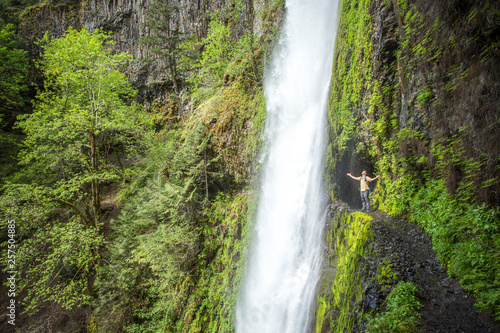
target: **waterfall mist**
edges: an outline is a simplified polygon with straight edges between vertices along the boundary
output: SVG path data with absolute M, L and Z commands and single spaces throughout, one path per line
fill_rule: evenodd
M 325 223 L 326 199 L 322 176 L 325 148 L 326 126 L 326 110 L 332 69 L 334 44 L 336 35 L 338 0 L 287 0 L 285 22 L 279 43 L 274 52 L 272 62 L 266 70 L 264 86 L 267 108 L 267 117 L 265 133 L 266 147 L 260 197 L 253 241 L 244 282 L 240 293 L 236 311 L 235 327 L 238 333 L 254 332 L 267 333 L 306 332 L 310 329 L 322 256 L 322 236 Z

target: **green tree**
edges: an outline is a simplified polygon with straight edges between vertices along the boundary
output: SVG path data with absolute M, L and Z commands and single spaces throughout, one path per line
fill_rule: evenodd
M 25 99 L 22 94 L 27 90 L 27 74 L 29 66 L 27 61 L 26 52 L 18 47 L 16 40 L 12 38 L 13 30 L 12 24 L 7 24 L 0 28 L 0 121 L 4 120 L 25 104 Z
M 5 185 L 1 203 L 8 216 L 15 216 L 19 221 L 19 235 L 26 238 L 18 252 L 19 271 L 24 273 L 19 289 L 27 289 L 28 312 L 47 300 L 53 300 L 68 308 L 87 302 L 96 294 L 93 283 L 99 257 L 99 249 L 103 245 L 101 204 L 103 187 L 120 177 L 123 167 L 119 152 L 127 151 L 129 160 L 132 154 L 139 152 L 144 119 L 149 118 L 130 102 L 135 93 L 125 75 L 119 70 L 131 60 L 131 56 L 125 53 L 114 53 L 110 47 L 113 43 L 108 35 L 99 30 L 91 33 L 85 29 L 78 31 L 71 28 L 59 39 L 50 39 L 47 34 L 41 43 L 44 51 L 38 65 L 45 74 L 45 87 L 37 93 L 33 114 L 20 117 L 19 126 L 25 133 L 24 148 L 20 154 L 20 161 L 24 168 L 13 181 Z
M 206 38 L 202 39 L 205 45 L 204 52 L 199 64 L 202 72 L 206 75 L 210 73 L 217 81 L 222 82 L 224 73 L 228 64 L 232 59 L 234 51 L 234 42 L 233 40 L 230 26 L 226 25 L 220 19 L 216 19 L 210 22 L 209 33 Z
M 178 68 L 178 62 L 185 50 L 181 49 L 180 46 L 186 39 L 186 35 L 180 31 L 179 24 L 180 21 L 179 14 L 180 7 L 174 4 L 169 0 L 156 0 L 148 7 L 147 18 L 145 25 L 149 30 L 149 35 L 141 39 L 141 43 L 148 45 L 152 53 L 156 56 L 160 58 L 164 65 L 162 69 L 166 69 L 172 82 L 173 89 L 176 96 L 177 108 L 182 119 L 182 110 L 180 100 L 181 82 L 182 82 Z
M 70 28 L 61 39 L 50 40 L 47 34 L 44 39 L 44 53 L 39 64 L 46 77 L 44 89 L 38 93 L 33 114 L 22 118 L 19 125 L 27 135 L 22 160 L 24 165 L 35 164 L 62 181 L 60 185 L 66 193 L 68 181 L 72 184 L 71 188 L 77 192 L 89 195 L 90 211 L 79 210 L 63 196 L 58 196 L 59 200 L 73 209 L 87 225 L 98 228 L 101 220 L 101 183 L 115 179 L 117 175 L 116 169 L 109 159 L 109 152 L 117 147 L 125 145 L 133 133 L 139 117 L 138 107 L 127 104 L 125 100 L 134 96 L 135 92 L 119 68 L 127 64 L 133 58 L 125 53 L 113 54 L 109 46 L 114 44 L 106 33 L 98 30 L 92 34 L 84 28 L 80 32 Z M 89 185 L 90 191 L 81 190 Z

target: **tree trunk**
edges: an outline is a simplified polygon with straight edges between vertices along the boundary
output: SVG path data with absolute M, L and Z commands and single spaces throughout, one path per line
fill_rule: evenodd
M 176 101 L 178 110 L 178 112 L 181 118 L 181 122 L 183 122 L 183 114 L 182 107 L 180 99 L 180 91 L 177 80 L 176 76 L 175 63 L 175 59 L 172 59 L 172 57 L 169 57 L 169 63 L 170 71 L 172 76 L 172 80 L 176 97 Z
M 125 171 L 119 155 L 118 152 L 115 148 L 112 148 L 114 153 L 116 157 L 122 173 L 122 177 L 123 176 L 125 175 Z
M 97 145 L 95 136 L 95 132 L 89 131 L 90 150 L 89 154 L 90 160 L 90 172 L 92 176 L 91 185 L 91 200 L 92 210 L 94 221 L 94 225 L 97 229 L 99 226 L 101 216 L 100 197 L 99 185 L 99 181 L 97 177 L 98 169 L 98 158 Z
M 209 194 L 208 183 L 207 168 L 207 164 L 206 147 L 204 150 L 204 166 L 205 180 L 206 196 L 207 201 L 208 199 Z

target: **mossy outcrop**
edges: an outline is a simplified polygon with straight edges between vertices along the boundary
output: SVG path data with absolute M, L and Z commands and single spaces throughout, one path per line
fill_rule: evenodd
M 360 303 L 364 297 L 363 293 L 368 275 L 366 260 L 371 251 L 372 230 L 370 221 L 374 219 L 368 215 L 360 212 L 349 213 L 347 205 L 337 204 L 330 207 L 329 223 L 326 232 L 325 241 L 327 248 L 326 259 L 324 263 L 322 276 L 318 294 L 318 307 L 316 317 L 315 333 L 328 332 L 340 332 L 351 331 L 359 319 L 356 315 Z
M 458 282 L 450 278 L 437 256 L 432 243 L 422 227 L 399 217 L 392 217 L 381 211 L 372 212 L 368 214 L 349 211 L 347 205 L 335 202 L 330 207 L 325 239 L 325 257 L 322 276 L 319 287 L 315 322 L 311 332 L 321 333 L 334 332 L 420 332 L 453 331 L 457 326 L 466 332 L 479 332 L 495 331 L 499 328 L 492 320 L 474 308 L 475 299 L 461 288 Z

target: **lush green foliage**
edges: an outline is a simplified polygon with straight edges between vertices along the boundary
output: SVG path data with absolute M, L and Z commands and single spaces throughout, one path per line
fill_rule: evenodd
M 133 91 L 125 76 L 118 69 L 131 59 L 127 54 L 111 54 L 111 50 L 107 47 L 109 36 L 99 31 L 90 34 L 86 29 L 79 31 L 69 29 L 61 39 L 50 40 L 47 36 L 43 41 L 44 53 L 39 63 L 46 77 L 44 89 L 39 91 L 33 113 L 20 118 L 19 125 L 26 135 L 20 157 L 22 168 L 4 187 L 1 204 L 5 214 L 18 220 L 18 235 L 26 239 L 21 243 L 17 263 L 22 276 L 19 289 L 27 292 L 25 311 L 36 311 L 43 302 L 52 300 L 67 308 L 86 303 L 95 295 L 93 281 L 98 265 L 101 247 L 104 243 L 102 232 L 101 206 L 103 186 L 123 175 L 119 154 L 138 150 L 140 117 L 146 119 L 135 106 L 130 106 L 122 99 L 133 96 Z
M 203 250 L 198 257 L 200 264 L 206 267 L 194 287 L 194 292 L 189 297 L 184 315 L 177 323 L 176 332 L 224 332 L 233 331 L 233 319 L 237 297 L 237 291 L 243 275 L 244 265 L 242 258 L 247 239 L 248 221 L 251 217 L 248 212 L 250 202 L 248 194 L 240 193 L 232 196 L 220 196 L 212 205 L 208 214 L 209 220 L 202 232 L 204 242 L 202 246 Z
M 44 180 L 47 184 L 58 180 L 53 193 L 58 200 L 71 201 L 80 189 L 90 183 L 92 193 L 81 193 L 91 197 L 92 212 L 76 211 L 87 225 L 93 223 L 96 228 L 100 220 L 99 204 L 100 182 L 106 182 L 117 178 L 119 173 L 116 167 L 110 160 L 110 155 L 113 151 L 118 160 L 117 149 L 127 149 L 134 138 L 134 130 L 142 116 L 137 107 L 128 105 L 123 99 L 132 97 L 134 93 L 124 74 L 118 70 L 132 58 L 126 53 L 111 54 L 111 50 L 107 46 L 109 37 L 100 31 L 89 33 L 85 28 L 79 32 L 70 28 L 61 39 L 49 40 L 47 34 L 45 40 L 45 50 L 40 65 L 46 77 L 44 89 L 38 93 L 34 114 L 22 117 L 19 125 L 27 135 L 25 142 L 26 147 L 21 156 L 22 164 L 47 175 Z
M 217 136 L 225 137 L 228 131 L 237 131 L 226 123 L 223 127 L 207 127 L 200 122 L 210 118 L 215 104 L 198 110 L 183 124 L 167 128 L 157 135 L 156 142 L 139 167 L 133 181 L 121 191 L 120 199 L 123 204 L 120 216 L 112 223 L 111 240 L 105 260 L 111 264 L 102 267 L 98 285 L 102 296 L 96 303 L 95 323 L 104 332 L 115 330 L 124 325 L 127 332 L 150 332 L 165 331 L 188 332 L 212 332 L 231 331 L 237 286 L 239 282 L 243 265 L 242 255 L 247 225 L 249 198 L 248 190 L 223 194 L 220 181 L 231 172 L 222 174 L 219 170 L 225 165 L 230 166 L 249 162 L 226 159 L 224 153 L 216 150 Z M 234 143 L 232 151 L 241 153 L 247 146 Z M 258 117 L 257 108 L 247 110 Z M 238 110 L 221 108 L 227 112 L 239 112 Z M 234 103 L 229 99 L 225 99 L 224 103 Z M 258 137 L 260 132 L 256 131 L 252 135 Z M 230 114 L 222 113 L 225 118 Z
M 415 180 L 407 179 L 388 187 L 389 193 L 386 205 L 386 209 L 393 214 L 409 214 L 412 220 L 422 225 L 430 236 L 439 259 L 446 268 L 449 274 L 458 278 L 463 288 L 474 293 L 479 310 L 490 309 L 498 320 L 500 312 L 500 254 L 498 250 L 500 243 L 500 209 L 488 207 L 484 204 L 480 205 L 467 203 L 451 196 L 447 192 L 443 181 L 430 181 L 424 186 L 418 187 L 414 186 Z M 397 193 L 401 189 L 405 189 L 405 193 Z
M 203 79 L 208 81 L 209 84 L 216 85 L 222 83 L 223 78 L 226 68 L 233 57 L 234 47 L 234 41 L 231 37 L 231 28 L 223 23 L 220 19 L 216 19 L 210 22 L 209 31 L 207 35 L 203 40 L 205 47 L 202 57 L 198 65 L 200 69 L 200 76 L 197 75 L 194 82 L 196 83 Z
M 207 181 L 212 182 L 214 176 L 213 169 L 214 159 L 205 158 L 209 147 L 210 137 L 206 135 L 205 127 L 201 123 L 192 131 L 183 132 L 176 130 L 171 130 L 156 137 L 154 145 L 137 168 L 137 174 L 132 182 L 121 191 L 120 201 L 124 203 L 120 215 L 112 224 L 112 238 L 106 260 L 110 263 L 102 268 L 98 283 L 102 296 L 99 301 L 97 314 L 101 328 L 105 331 L 112 330 L 127 324 L 127 332 L 156 332 L 162 327 L 172 327 L 185 295 L 178 290 L 191 279 L 190 272 L 193 268 L 199 248 L 200 222 L 206 219 L 202 211 L 207 199 Z
M 138 117 L 148 118 L 131 101 L 135 94 L 124 75 L 131 57 L 111 50 L 109 36 L 102 32 L 68 31 L 62 39 L 46 40 L 40 45 L 45 49 L 40 66 L 46 76 L 45 87 L 39 91 L 33 114 L 22 119 L 19 126 L 28 134 L 21 157 L 23 170 L 5 186 L 2 202 L 6 214 L 24 222 L 18 231 L 24 247 L 19 252 L 20 268 L 30 310 L 35 311 L 51 300 L 67 308 L 91 303 L 88 332 L 233 332 L 233 313 L 244 264 L 243 255 L 254 199 L 249 184 L 254 176 L 261 131 L 265 120 L 265 104 L 261 84 L 263 57 L 272 38 L 283 2 L 278 0 L 264 6 L 265 13 L 254 13 L 253 3 L 238 0 L 230 2 L 211 15 L 208 34 L 199 41 L 184 38 L 175 24 L 179 10 L 169 1 L 157 1 L 150 8 L 146 25 L 152 35 L 143 40 L 155 58 L 163 58 L 159 68 L 164 71 L 160 88 L 170 90 L 168 105 L 153 104 L 151 110 L 157 119 L 155 136 L 146 134 Z M 179 114 L 188 92 L 184 80 L 189 74 L 195 108 L 191 113 Z M 20 19 L 30 22 L 37 11 L 55 3 L 41 3 L 25 10 Z M 262 16 L 264 37 L 258 39 L 252 30 L 255 15 Z
M 367 332 L 375 333 L 396 332 L 394 333 L 409 332 L 417 332 L 420 316 L 418 309 L 422 306 L 416 296 L 417 288 L 412 282 L 399 282 L 391 291 L 386 300 L 386 306 L 387 312 L 378 315 L 371 319 L 367 326 Z
M 193 98 L 198 103 L 214 94 L 218 88 L 229 83 L 235 79 L 242 81 L 246 87 L 253 86 L 260 83 L 263 69 L 262 58 L 266 44 L 258 41 L 253 31 L 245 28 L 243 13 L 246 6 L 242 0 L 235 0 L 233 4 L 228 5 L 225 11 L 212 13 L 207 34 L 200 42 L 188 41 L 183 45 L 184 49 L 195 47 L 203 51 L 198 57 L 184 56 L 180 66 L 191 74 L 188 80 L 194 87 Z M 243 32 L 238 33 L 241 28 Z

